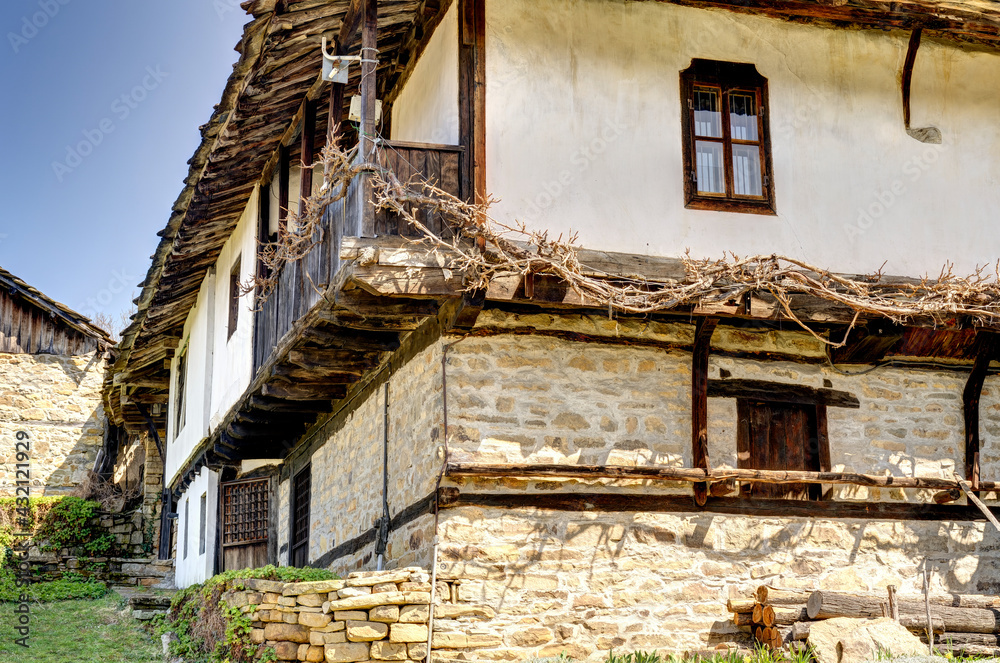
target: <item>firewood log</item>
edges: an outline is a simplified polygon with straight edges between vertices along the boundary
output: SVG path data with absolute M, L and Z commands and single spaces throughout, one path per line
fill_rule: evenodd
M 761 612 L 761 621 L 765 626 L 770 627 L 774 626 L 775 622 L 775 609 L 769 605 L 764 606 Z
M 782 589 L 764 586 L 763 585 L 758 587 L 755 593 L 755 597 L 759 603 L 775 606 L 780 605 L 791 605 L 806 604 L 811 593 L 811 590 Z
M 811 626 L 811 622 L 795 622 L 792 626 L 791 635 L 791 639 L 797 641 L 805 640 L 808 638 Z
M 763 606 L 758 603 L 754 605 L 752 612 L 752 622 L 759 624 L 763 623 L 762 620 Z
M 754 636 L 757 641 L 763 642 L 764 640 L 763 631 L 763 627 L 757 626 L 754 630 Z
M 747 613 L 752 612 L 755 603 L 754 599 L 729 599 L 727 602 L 727 611 L 735 613 Z
M 883 614 L 881 597 L 877 597 L 821 591 L 816 591 L 811 595 L 807 604 L 807 613 L 810 619 L 824 619 L 836 617 L 880 618 Z M 932 621 L 940 618 L 946 631 L 977 633 L 1000 633 L 1000 609 L 968 608 L 932 605 L 931 610 Z M 899 600 L 900 622 L 906 617 L 918 620 L 923 617 L 926 624 L 925 606 L 922 601 Z

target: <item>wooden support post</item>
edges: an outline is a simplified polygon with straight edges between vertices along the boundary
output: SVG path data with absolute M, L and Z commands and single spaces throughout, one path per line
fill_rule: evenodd
M 304 200 L 312 195 L 313 172 L 312 168 L 314 157 L 317 102 L 306 98 L 304 107 L 302 131 L 301 135 L 300 166 L 300 190 L 299 194 L 300 200 L 299 206 L 300 212 L 303 208 Z
M 974 492 L 980 490 L 980 468 L 979 455 L 980 449 L 979 426 L 979 403 L 981 392 L 991 361 L 996 353 L 997 343 L 995 334 L 980 331 L 977 335 L 977 352 L 976 359 L 963 393 L 963 407 L 965 423 L 965 475 Z
M 486 63 L 485 37 L 486 31 L 485 0 L 460 0 L 459 37 L 459 124 L 460 142 L 464 148 L 460 190 L 463 198 L 479 203 L 486 200 Z
M 279 173 L 279 191 L 278 212 L 279 234 L 285 229 L 287 221 L 289 199 L 290 159 L 290 151 L 288 145 L 281 145 L 279 148 L 278 169 Z
M 707 447 L 707 430 L 708 424 L 707 405 L 708 367 L 711 338 L 718 323 L 718 318 L 699 318 L 696 327 L 692 363 L 692 392 L 691 405 L 693 467 L 710 471 L 710 464 Z M 693 485 L 695 501 L 698 506 L 704 506 L 708 498 L 708 484 L 699 482 Z
M 362 59 L 360 92 L 362 110 L 361 114 L 360 157 L 363 162 L 371 162 L 375 160 L 377 68 L 378 53 L 377 42 L 378 21 L 377 16 L 378 0 L 363 0 L 362 33 L 362 42 L 361 55 Z M 373 187 L 369 175 L 363 175 L 361 179 L 361 237 L 375 237 L 375 213 L 372 201 Z

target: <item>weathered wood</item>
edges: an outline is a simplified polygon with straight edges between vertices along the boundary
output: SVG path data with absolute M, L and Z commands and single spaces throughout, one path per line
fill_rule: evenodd
M 899 620 L 899 611 L 896 591 L 896 587 L 893 585 L 888 585 L 887 588 L 889 617 L 898 622 Z
M 757 588 L 754 594 L 757 601 L 763 604 L 776 605 L 805 605 L 811 593 L 811 590 L 803 590 L 776 588 L 762 585 Z
M 574 512 L 630 512 L 685 513 L 700 512 L 786 518 L 839 518 L 960 522 L 983 520 L 978 510 L 959 505 L 951 506 L 890 502 L 822 502 L 773 499 L 715 498 L 699 509 L 693 507 L 689 495 L 667 495 L 595 493 L 485 493 L 465 492 L 453 487 L 442 487 L 438 496 L 440 508 L 452 508 L 469 506 L 506 509 L 535 508 Z
M 973 491 L 980 491 L 980 460 L 979 403 L 982 389 L 990 363 L 996 354 L 998 344 L 996 335 L 988 332 L 980 332 L 977 336 L 978 347 L 975 362 L 963 392 L 963 408 L 965 427 L 965 476 L 972 486 Z
M 374 161 L 377 130 L 376 113 L 378 41 L 378 0 L 361 0 L 363 17 L 362 21 L 361 76 L 360 90 L 361 102 L 360 145 L 360 158 L 364 161 Z M 365 174 L 358 177 L 361 187 L 360 192 L 361 236 L 375 237 L 375 210 L 372 202 L 373 188 L 371 177 Z
M 806 640 L 809 635 L 811 627 L 811 622 L 796 622 L 792 624 L 791 639 L 797 641 Z
M 972 487 L 968 482 L 964 481 L 955 473 L 955 477 L 960 487 L 965 493 L 969 501 L 975 505 L 986 517 L 995 528 L 1000 532 L 1000 521 L 995 517 L 991 511 L 979 498 L 973 491 Z
M 727 604 L 727 611 L 735 613 L 743 613 L 752 612 L 753 608 L 756 603 L 755 599 L 728 599 Z
M 301 210 L 305 200 L 312 195 L 314 149 L 315 143 L 317 102 L 306 98 L 304 102 L 304 114 L 301 135 L 300 158 L 300 188 L 299 195 L 300 199 L 299 206 Z
M 732 469 L 706 471 L 700 468 L 689 468 L 662 466 L 633 466 L 550 464 L 505 464 L 449 463 L 446 469 L 447 476 L 460 477 L 547 477 L 593 479 L 641 479 L 686 482 L 720 482 L 730 480 L 776 484 L 799 483 L 853 485 L 890 488 L 950 489 L 958 485 L 955 479 L 927 477 L 899 477 L 837 472 L 816 472 L 773 470 Z M 998 484 L 992 482 L 983 484 L 985 490 L 999 490 Z M 768 602 L 777 603 L 772 598 Z
M 917 622 L 923 620 L 922 628 L 926 628 L 927 618 L 926 613 L 929 605 L 930 621 L 941 620 L 946 631 L 981 633 L 994 633 L 1000 631 L 1000 610 L 980 608 L 964 608 L 926 604 L 922 601 L 906 600 L 898 600 L 901 624 L 905 616 Z M 807 606 L 807 612 L 810 619 L 826 619 L 836 617 L 877 618 L 883 616 L 881 597 L 848 594 L 824 591 L 816 591 L 810 597 Z
M 710 471 L 710 460 L 708 456 L 708 410 L 707 406 L 708 388 L 708 368 L 711 338 L 718 323 L 717 318 L 699 318 L 696 327 L 692 360 L 691 398 L 692 452 L 693 465 L 697 468 L 703 469 L 706 473 Z M 704 506 L 708 498 L 708 483 L 696 482 L 693 487 L 695 503 L 699 506 Z
M 860 408 L 860 403 L 856 396 L 847 392 L 830 389 L 818 389 L 800 385 L 759 380 L 727 379 L 716 380 L 708 380 L 708 397 L 734 398 L 815 405 L 821 404 L 831 407 L 840 407 L 856 409 Z

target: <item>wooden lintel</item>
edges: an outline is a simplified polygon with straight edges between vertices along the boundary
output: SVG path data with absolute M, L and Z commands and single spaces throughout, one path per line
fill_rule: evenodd
M 699 318 L 696 325 L 694 344 L 692 355 L 692 389 L 691 396 L 692 408 L 691 412 L 692 428 L 692 457 L 694 467 L 710 471 L 710 462 L 708 454 L 708 412 L 707 407 L 709 358 L 711 338 L 718 323 L 718 318 Z M 694 483 L 694 497 L 698 506 L 704 506 L 708 498 L 709 488 L 707 483 Z
M 707 380 L 707 397 L 738 398 L 753 400 L 820 405 L 857 409 L 861 407 L 857 397 L 850 393 L 826 388 L 819 389 L 800 385 L 760 380 L 740 379 Z
M 974 492 L 981 490 L 980 459 L 979 403 L 982 389 L 991 361 L 996 356 L 999 344 L 996 334 L 982 331 L 977 334 L 978 345 L 976 359 L 963 392 L 963 408 L 965 427 L 965 475 Z
M 445 475 L 455 478 L 553 478 L 595 480 L 603 479 L 626 480 L 643 480 L 694 483 L 719 483 L 733 481 L 773 484 L 807 483 L 864 486 L 868 487 L 943 490 L 957 490 L 961 487 L 957 480 L 939 477 L 918 477 L 871 475 L 843 472 L 783 470 L 731 469 L 706 470 L 701 468 L 662 466 L 625 466 L 558 464 L 512 464 L 448 463 Z M 1000 490 L 1000 483 L 981 483 L 981 489 L 987 491 Z
M 443 487 L 439 490 L 438 503 L 441 508 L 454 508 L 465 507 L 511 509 L 533 508 L 577 512 L 606 512 L 713 513 L 780 518 L 831 518 L 940 521 L 949 522 L 984 520 L 983 515 L 976 509 L 960 505 L 931 505 L 919 503 L 810 501 L 799 500 L 736 498 L 713 498 L 702 509 L 694 509 L 688 496 L 644 494 L 588 493 L 565 492 L 559 493 L 479 493 L 465 492 L 453 487 Z

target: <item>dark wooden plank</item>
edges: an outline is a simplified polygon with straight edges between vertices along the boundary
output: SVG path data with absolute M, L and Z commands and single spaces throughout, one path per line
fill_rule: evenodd
M 806 404 L 813 405 L 822 404 L 829 407 L 860 408 L 860 401 L 851 393 L 826 388 L 818 389 L 799 385 L 759 380 L 728 379 L 708 380 L 708 397 L 735 398 L 745 398 L 751 400 Z
M 694 467 L 709 470 L 710 466 L 707 447 L 708 421 L 707 400 L 708 368 L 711 338 L 718 323 L 717 318 L 699 318 L 697 322 L 692 359 L 692 390 L 691 394 L 692 410 L 692 461 Z M 704 505 L 708 498 L 708 483 L 695 483 L 694 488 L 695 502 L 700 506 Z
M 284 230 L 287 221 L 289 198 L 290 156 L 290 150 L 288 146 L 284 145 L 279 148 L 278 168 L 279 176 L 279 188 L 278 215 L 279 227 Z
M 986 521 L 979 509 L 958 505 L 934 505 L 907 503 L 851 502 L 749 499 L 741 498 L 712 498 L 701 508 L 694 507 L 688 496 L 637 494 L 592 493 L 476 493 L 461 491 L 457 488 L 447 487 L 439 490 L 439 504 L 441 508 L 454 508 L 465 507 L 515 509 L 535 508 L 575 512 L 646 512 L 669 513 L 713 513 L 778 518 L 827 518 L 934 521 L 949 522 Z
M 980 472 L 980 459 L 979 402 L 983 385 L 991 361 L 996 355 L 998 346 L 997 335 L 987 332 L 979 332 L 978 337 L 978 348 L 974 365 L 963 392 L 963 409 L 965 425 L 965 475 L 972 487 L 973 491 L 979 491 L 981 479 Z
M 378 39 L 377 0 L 362 0 L 362 57 L 360 93 L 362 110 L 361 121 L 360 153 L 363 159 L 370 159 L 375 153 L 377 78 Z M 371 203 L 373 189 L 370 177 L 362 176 L 357 178 L 362 187 L 361 222 L 361 236 L 371 237 L 376 235 L 374 207 Z

